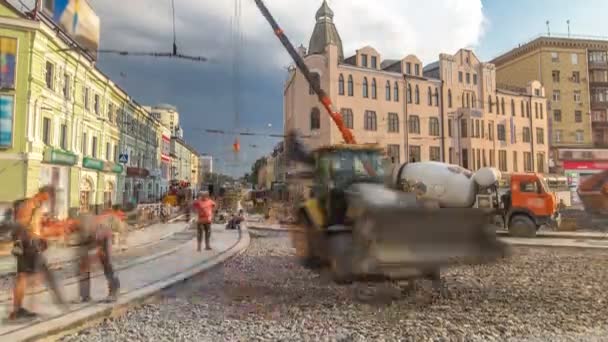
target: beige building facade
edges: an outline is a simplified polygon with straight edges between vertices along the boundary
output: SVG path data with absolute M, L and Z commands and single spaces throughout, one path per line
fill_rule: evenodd
M 344 58 L 341 40 L 333 22 L 333 13 L 325 1 L 315 15 L 317 20 L 308 51 L 302 45 L 299 50 L 315 78 L 330 97 L 335 107 L 341 112 L 345 123 L 360 143 L 377 143 L 386 148 L 387 153 L 395 162 L 435 160 L 455 163 L 474 170 L 484 166 L 495 166 L 506 172 L 518 172 L 529 171 L 546 172 L 548 152 L 546 101 L 543 87 L 539 82 L 533 81 L 520 88 L 499 89 L 495 83 L 496 71 L 494 65 L 480 62 L 471 50 L 462 49 L 453 55 L 442 54 L 437 62 L 424 67 L 422 61 L 414 55 L 409 55 L 400 60 L 382 60 L 382 55 L 371 45 L 358 49 L 353 56 Z M 294 129 L 311 138 L 304 140 L 309 147 L 341 143 L 343 138 L 298 69 L 290 68 L 284 91 L 284 128 L 286 132 Z

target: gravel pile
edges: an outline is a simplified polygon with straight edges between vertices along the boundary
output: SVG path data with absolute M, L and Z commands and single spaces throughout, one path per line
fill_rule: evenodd
M 158 303 L 145 305 L 73 335 L 64 337 L 63 341 L 133 341 L 137 340 L 172 341 L 444 341 L 596 341 L 608 337 L 608 273 L 605 269 L 608 252 L 518 248 L 511 258 L 494 265 L 455 267 L 444 273 L 449 295 L 444 298 L 435 297 L 430 283 L 424 282 L 415 294 L 409 296 L 401 295 L 398 287 L 392 284 L 337 286 L 328 281 L 326 276 L 309 272 L 296 264 L 289 239 L 285 235 L 253 238 L 246 253 L 206 275 L 202 275 L 165 293 Z

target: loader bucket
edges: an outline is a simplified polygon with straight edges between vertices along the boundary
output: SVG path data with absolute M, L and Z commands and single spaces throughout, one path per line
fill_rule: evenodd
M 393 278 L 400 278 L 399 274 L 408 275 L 407 269 L 434 270 L 456 263 L 489 263 L 507 254 L 507 246 L 496 238 L 494 226 L 490 224 L 493 214 L 483 209 L 471 208 L 435 208 L 384 206 L 372 206 L 365 209 L 365 213 L 355 223 L 353 231 L 353 269 L 360 274 L 372 274 L 377 273 L 386 274 Z

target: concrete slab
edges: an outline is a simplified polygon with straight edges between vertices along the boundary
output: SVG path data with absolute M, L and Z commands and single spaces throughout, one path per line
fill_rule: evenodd
M 29 299 L 29 303 L 34 303 L 36 307 L 28 306 L 28 298 L 26 298 L 26 308 L 41 313 L 39 319 L 32 321 L 8 323 L 4 321 L 0 326 L 0 340 L 13 341 L 32 340 L 45 337 L 76 326 L 93 319 L 109 315 L 123 308 L 146 298 L 167 287 L 213 267 L 245 250 L 249 244 L 249 235 L 246 230 L 238 231 L 227 231 L 220 225 L 214 225 L 212 236 L 212 251 L 195 252 L 195 241 L 189 241 L 173 253 L 124 269 L 118 272 L 121 283 L 120 297 L 116 303 L 105 303 L 101 302 L 107 295 L 107 285 L 104 277 L 100 275 L 93 278 L 92 283 L 92 291 L 93 303 L 71 305 L 67 313 L 63 313 L 53 304 L 52 299 L 48 291 L 33 295 Z M 63 290 L 67 300 L 77 300 L 78 284 L 72 279 L 66 281 Z M 10 300 L 0 301 L 0 317 L 6 317 L 11 307 Z

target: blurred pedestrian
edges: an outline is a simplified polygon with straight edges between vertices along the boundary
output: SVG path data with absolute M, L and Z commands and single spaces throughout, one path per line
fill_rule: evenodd
M 116 233 L 118 245 L 123 252 L 128 249 L 127 241 L 128 231 L 128 226 L 126 222 L 126 217 L 125 213 L 121 209 L 121 205 L 114 205 L 111 210 L 111 214 L 113 215 L 112 226 L 112 231 Z
M 91 259 L 90 252 L 95 251 L 98 259 L 103 267 L 104 274 L 108 283 L 109 294 L 107 299 L 111 301 L 116 300 L 120 286 L 120 282 L 117 276 L 115 276 L 111 261 L 112 224 L 119 218 L 110 210 L 106 210 L 103 214 L 96 216 L 89 213 L 84 213 L 80 215 L 78 222 L 78 232 L 80 240 L 78 249 L 79 267 L 79 290 L 80 302 L 87 302 L 91 300 L 90 292 L 91 288 L 90 277 Z
M 13 310 L 9 316 L 9 320 L 32 317 L 37 315 L 23 308 L 23 300 L 28 286 L 39 271 L 43 276 L 57 304 L 64 308 L 64 301 L 54 277 L 48 266 L 46 259 L 43 253 L 47 248 L 46 236 L 41 235 L 42 229 L 40 221 L 42 217 L 39 211 L 53 199 L 55 192 L 54 187 L 43 187 L 31 198 L 14 202 L 15 221 L 12 235 L 13 245 L 12 254 L 17 258 L 17 275 L 15 281 L 13 293 Z M 63 234 L 63 230 L 48 230 L 48 235 Z
M 197 220 L 196 224 L 197 232 L 197 251 L 200 252 L 202 243 L 203 233 L 205 238 L 205 250 L 211 250 L 210 242 L 211 230 L 211 224 L 213 221 L 213 214 L 216 207 L 216 203 L 209 198 L 209 193 L 203 190 L 200 194 L 198 199 L 194 203 L 192 207 L 195 212 L 197 212 Z

